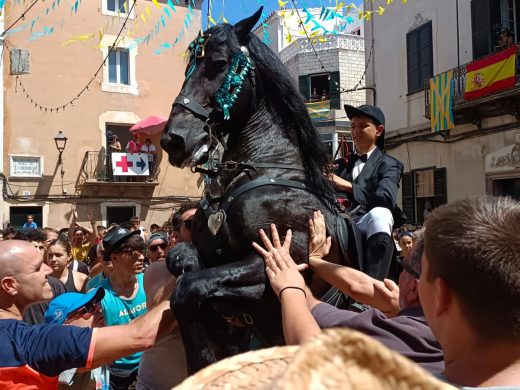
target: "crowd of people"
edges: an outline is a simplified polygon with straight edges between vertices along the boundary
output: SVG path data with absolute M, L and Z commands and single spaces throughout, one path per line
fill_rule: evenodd
M 313 339 L 324 329 L 334 327 L 353 329 L 362 332 L 403 355 L 443 381 L 464 388 L 519 389 L 520 382 L 520 202 L 507 198 L 481 196 L 457 201 L 429 211 L 423 228 L 414 232 L 401 229 L 403 218 L 395 203 L 404 164 L 384 153 L 384 115 L 379 108 L 372 106 L 346 107 L 357 152 L 329 178 L 348 200 L 350 214 L 364 242 L 364 261 L 360 270 L 326 261 L 331 245 L 323 214 L 317 210 L 310 218 L 308 258 L 294 260 L 290 254 L 292 231 L 279 232 L 274 224 L 266 231 L 260 229 L 258 242 L 251 244 L 264 260 L 266 275 L 273 290 L 280 300 L 284 335 L 287 344 L 301 344 Z M 176 278 L 168 272 L 165 260 L 169 249 L 178 244 L 192 241 L 191 223 L 198 207 L 197 202 L 184 202 L 165 225 L 150 224 L 150 231 L 144 230 L 137 215 L 126 223 L 107 227 L 96 225 L 92 215 L 88 215 L 90 226 L 80 226 L 75 212 L 70 226 L 61 230 L 29 227 L 4 231 L 0 248 L 0 388 L 24 388 L 169 389 L 186 377 L 184 347 L 170 307 L 169 298 L 175 288 Z M 300 272 L 308 269 L 360 305 L 341 310 L 323 302 L 312 294 Z M 394 281 L 389 277 L 394 258 L 400 268 Z M 396 257 L 396 247 L 400 248 L 400 256 Z
M 29 227 L 11 228 L 4 232 L 0 262 L 0 278 L 3 288 L 0 293 L 0 338 L 3 343 L 17 345 L 0 359 L 0 388 L 13 388 L 22 384 L 22 388 L 113 389 L 137 388 L 142 389 L 171 388 L 187 376 L 183 344 L 167 302 L 175 286 L 175 278 L 168 272 L 165 262 L 167 251 L 177 243 L 191 241 L 190 223 L 198 206 L 197 202 L 185 201 L 162 226 L 151 224 L 149 232 L 142 227 L 140 217 L 134 216 L 127 222 L 108 227 L 96 225 L 92 215 L 88 214 L 89 226 L 80 225 L 74 210 L 70 226 L 62 229 Z M 98 328 L 114 330 L 101 338 L 106 342 L 109 334 L 120 339 L 98 348 L 99 333 Z M 37 343 L 50 343 L 54 346 L 48 351 L 33 351 Z M 71 327 L 54 327 L 48 325 L 76 325 Z M 159 332 L 165 335 L 155 344 Z M 142 317 L 148 317 L 146 321 L 135 321 Z M 33 222 L 34 216 L 28 216 L 27 220 Z M 121 326 L 120 333 L 112 333 Z M 151 315 L 155 307 L 159 312 Z

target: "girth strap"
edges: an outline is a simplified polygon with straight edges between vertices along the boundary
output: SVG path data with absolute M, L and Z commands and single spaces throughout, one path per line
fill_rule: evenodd
M 280 169 L 295 170 L 304 171 L 304 168 L 300 165 L 281 164 L 275 163 L 268 163 L 246 162 L 227 161 L 215 164 L 219 170 L 236 170 L 241 172 L 245 170 L 256 170 L 256 168 L 269 169 Z
M 219 206 L 219 210 L 223 210 L 227 213 L 230 206 L 233 200 L 237 198 L 244 193 L 252 189 L 263 186 L 271 185 L 288 187 L 300 189 L 312 192 L 315 191 L 311 188 L 310 188 L 304 183 L 292 180 L 280 179 L 274 179 L 256 179 L 241 186 L 237 188 L 230 193 L 224 195 L 221 201 Z

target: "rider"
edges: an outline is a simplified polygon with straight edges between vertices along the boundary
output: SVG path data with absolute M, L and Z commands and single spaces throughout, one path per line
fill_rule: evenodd
M 364 272 L 375 278 L 380 280 L 387 277 L 395 245 L 391 235 L 396 216 L 400 217 L 400 210 L 396 207 L 397 193 L 403 170 L 403 164 L 398 160 L 384 153 L 384 142 L 385 118 L 381 108 L 369 105 L 363 105 L 357 108 L 349 105 L 344 105 L 346 113 L 351 122 L 351 131 L 355 149 L 345 166 L 341 167 L 337 174 L 332 174 L 332 182 L 336 189 L 345 193 L 351 203 L 349 211 L 361 232 L 366 243 L 365 262 L 362 267 Z

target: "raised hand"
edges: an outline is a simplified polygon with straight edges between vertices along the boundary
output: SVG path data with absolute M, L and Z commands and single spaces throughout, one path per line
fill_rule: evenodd
M 309 262 L 313 258 L 317 258 L 322 259 L 329 253 L 331 245 L 331 237 L 326 237 L 326 232 L 325 219 L 321 211 L 314 211 L 313 219 L 309 220 Z
M 302 291 L 305 287 L 305 282 L 300 272 L 307 268 L 307 264 L 296 264 L 290 255 L 289 251 L 292 235 L 291 229 L 287 231 L 283 246 L 281 243 L 276 226 L 272 223 L 271 230 L 272 243 L 262 229 L 258 232 L 266 249 L 254 242 L 253 246 L 264 259 L 266 267 L 266 272 L 274 291 L 280 298 L 280 292 L 287 287 L 301 289 Z

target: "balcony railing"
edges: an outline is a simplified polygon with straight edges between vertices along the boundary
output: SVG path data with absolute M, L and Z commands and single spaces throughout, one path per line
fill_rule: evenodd
M 108 181 L 107 157 L 105 152 L 87 151 L 84 156 L 81 168 L 81 176 L 83 181 L 87 182 Z
M 464 96 L 467 73 L 467 65 L 468 65 L 474 62 L 471 62 L 452 69 L 453 73 L 452 79 L 453 87 L 453 111 L 454 111 L 466 104 L 471 105 L 471 103 L 479 104 L 486 100 L 490 100 L 490 97 L 494 97 L 505 92 L 506 90 L 496 92 L 478 99 L 465 100 Z M 424 92 L 425 102 L 425 117 L 430 118 L 430 80 L 426 80 Z M 518 57 L 515 67 L 516 84 L 514 90 L 518 91 L 519 83 L 519 65 Z M 520 45 L 517 45 L 517 57 L 520 52 Z M 497 54 L 496 53 L 492 53 L 487 56 L 482 58 L 490 57 Z M 480 57 L 479 61 L 483 59 Z
M 288 46 L 281 50 L 279 54 L 280 58 L 284 64 L 298 54 L 310 53 L 327 50 L 338 49 L 343 49 L 357 51 L 364 51 L 365 49 L 364 37 L 357 35 L 341 33 L 337 35 L 328 35 L 326 41 L 322 42 L 318 40 L 311 42 L 306 38 L 298 38 Z

